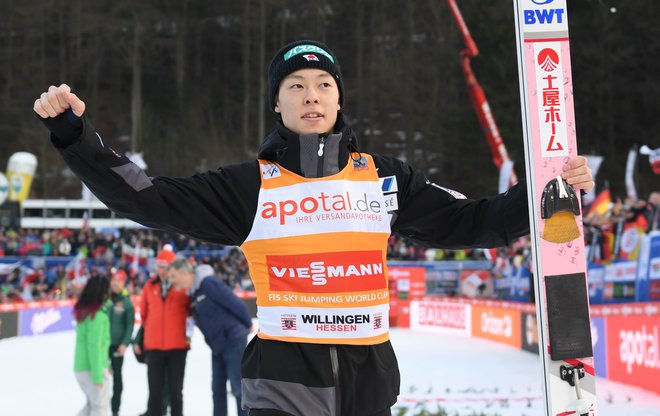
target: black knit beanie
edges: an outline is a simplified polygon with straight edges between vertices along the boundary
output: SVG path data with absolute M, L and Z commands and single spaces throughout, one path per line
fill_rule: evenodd
M 269 99 L 270 109 L 274 111 L 276 99 L 281 81 L 290 74 L 298 70 L 308 68 L 314 68 L 323 70 L 331 74 L 336 80 L 339 92 L 339 105 L 343 106 L 344 87 L 338 60 L 334 53 L 323 43 L 310 40 L 301 40 L 289 44 L 280 49 L 271 62 L 268 69 L 269 89 Z

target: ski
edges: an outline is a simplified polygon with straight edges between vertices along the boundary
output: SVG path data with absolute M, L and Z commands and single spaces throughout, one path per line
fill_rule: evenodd
M 566 0 L 513 0 L 514 6 L 527 182 L 537 318 L 539 331 L 539 349 L 544 380 L 545 416 L 597 416 L 595 377 L 586 274 L 586 263 L 580 201 L 579 195 L 561 178 L 562 168 L 577 152 Z

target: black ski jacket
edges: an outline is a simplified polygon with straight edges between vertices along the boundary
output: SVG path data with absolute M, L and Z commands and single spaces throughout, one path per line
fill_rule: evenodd
M 81 123 L 66 113 L 58 118 L 42 120 L 53 133 L 50 138 L 68 165 L 96 196 L 116 212 L 143 225 L 184 234 L 205 241 L 227 245 L 241 245 L 250 232 L 256 212 L 261 179 L 257 160 L 228 166 L 184 178 L 150 177 L 124 156 L 107 145 L 85 116 Z M 251 414 L 262 414 L 350 416 L 387 415 L 399 392 L 399 374 L 396 359 L 390 342 L 368 346 L 307 344 L 264 340 L 254 337 L 246 349 L 242 364 L 243 406 L 251 408 Z M 429 247 L 446 248 L 490 247 L 506 245 L 516 238 L 529 232 L 526 189 L 524 184 L 518 184 L 505 193 L 489 198 L 465 199 L 462 195 L 428 181 L 423 173 L 393 157 L 372 155 L 380 177 L 396 177 L 398 209 L 391 211 L 391 231 Z M 331 142 L 329 135 L 324 156 L 316 156 L 317 137 L 299 137 L 278 122 L 276 129 L 265 139 L 259 151 L 259 158 L 277 163 L 289 170 L 305 177 L 326 176 L 344 168 L 352 152 L 358 151 L 355 135 L 339 116 Z

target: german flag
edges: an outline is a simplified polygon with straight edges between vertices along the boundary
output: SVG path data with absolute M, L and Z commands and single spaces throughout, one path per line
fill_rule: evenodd
M 610 206 L 612 201 L 610 192 L 609 187 L 600 192 L 592 204 L 587 215 L 587 219 L 595 215 L 603 215 L 608 212 Z
M 639 255 L 639 249 L 640 249 L 643 236 L 648 226 L 648 222 L 644 216 L 640 214 L 634 220 L 626 222 L 624 226 L 620 237 L 621 241 L 620 247 L 619 258 L 626 260 L 637 260 Z

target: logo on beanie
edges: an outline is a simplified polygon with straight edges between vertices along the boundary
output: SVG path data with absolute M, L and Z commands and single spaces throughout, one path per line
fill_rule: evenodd
M 308 61 L 319 61 L 318 57 L 316 55 L 310 54 L 305 54 L 307 55 L 303 55 L 303 59 L 304 58 Z
M 285 53 L 283 58 L 285 62 L 286 61 L 293 57 L 302 53 L 317 53 L 321 54 L 325 56 L 334 64 L 334 58 L 327 52 L 321 48 L 317 46 L 313 45 L 299 45 L 294 47 Z M 309 61 L 311 59 L 305 58 Z M 316 59 L 314 60 L 318 60 L 317 56 Z

